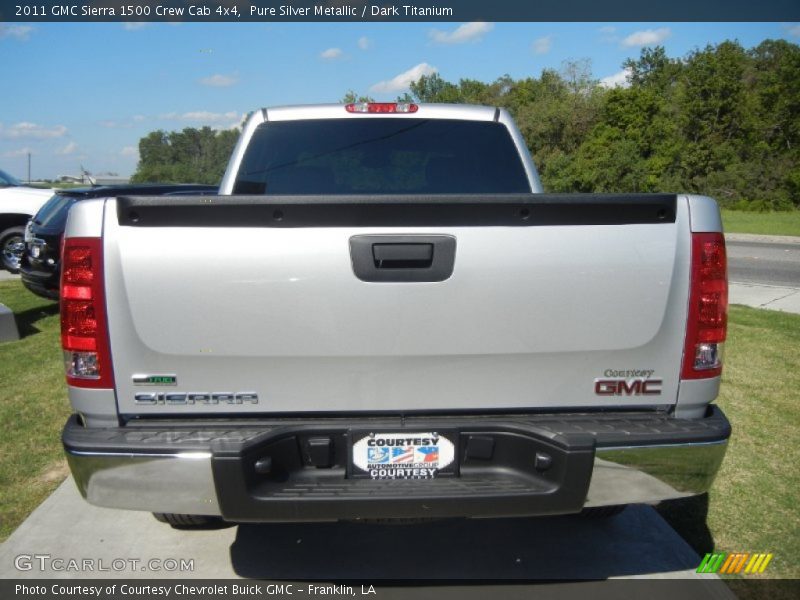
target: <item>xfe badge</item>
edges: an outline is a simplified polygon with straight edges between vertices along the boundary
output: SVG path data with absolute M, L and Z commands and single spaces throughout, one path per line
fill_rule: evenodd
M 173 386 L 177 385 L 177 379 L 176 375 L 172 374 L 153 375 L 149 374 L 137 374 L 132 376 L 133 384 L 139 386 Z

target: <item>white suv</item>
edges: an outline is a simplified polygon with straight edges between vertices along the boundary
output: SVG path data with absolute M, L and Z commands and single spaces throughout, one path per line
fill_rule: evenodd
M 25 186 L 13 177 L 0 170 L 0 267 L 14 273 L 18 271 L 22 249 L 24 248 L 24 233 L 26 223 L 53 194 L 53 190 L 33 188 Z

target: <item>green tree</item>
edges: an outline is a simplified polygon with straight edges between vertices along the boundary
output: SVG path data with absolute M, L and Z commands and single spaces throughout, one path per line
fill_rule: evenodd
M 488 83 L 468 78 L 452 83 L 437 73 L 419 78 L 397 101 L 406 102 L 468 103 L 504 107 L 512 114 L 536 163 L 546 189 L 553 191 L 649 192 L 654 191 L 695 192 L 713 195 L 725 206 L 762 209 L 800 207 L 800 46 L 783 40 L 767 40 L 748 50 L 734 40 L 707 46 L 679 58 L 669 57 L 663 47 L 644 48 L 637 59 L 626 60 L 622 66 L 629 71 L 628 86 L 606 90 L 593 78 L 588 61 L 567 61 L 559 71 L 543 70 L 539 76 L 514 79 L 506 75 Z M 204 136 L 194 134 L 178 140 L 159 130 L 142 139 L 140 146 L 141 161 L 170 176 L 177 167 L 204 165 Z M 343 101 L 372 101 L 350 90 Z M 173 145 L 181 156 L 192 155 L 195 161 L 173 160 Z
M 628 59 L 624 61 L 623 66 L 629 73 L 629 79 L 632 87 L 649 87 L 654 88 L 664 93 L 676 83 L 681 71 L 682 64 L 680 60 L 672 59 L 667 56 L 664 47 L 656 46 L 655 48 L 643 48 L 638 59 Z
M 685 142 L 682 151 L 682 164 L 685 182 L 693 192 L 703 187 L 711 173 L 723 171 L 726 165 L 742 150 L 741 146 L 750 142 L 746 116 L 747 101 L 743 77 L 747 64 L 747 55 L 737 42 L 724 42 L 716 47 L 709 46 L 690 55 L 682 72 L 676 97 L 681 109 L 677 116 Z
M 413 96 L 418 102 L 433 103 L 431 102 L 444 103 L 463 103 L 458 87 L 452 83 L 448 82 L 441 78 L 438 72 L 428 76 L 422 75 L 418 81 L 412 83 L 410 87 Z
M 374 102 L 373 98 L 369 96 L 360 95 L 352 90 L 348 90 L 340 101 L 341 104 L 361 103 L 366 102 Z
M 140 159 L 136 171 L 131 179 L 134 182 L 171 182 L 219 184 L 228 161 L 239 135 L 238 129 L 216 131 L 207 126 L 200 129 L 187 128 L 179 132 L 167 132 L 159 130 L 150 133 L 139 141 Z

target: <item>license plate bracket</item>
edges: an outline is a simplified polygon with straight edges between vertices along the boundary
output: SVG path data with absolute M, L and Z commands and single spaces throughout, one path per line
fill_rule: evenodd
M 422 431 L 367 431 L 362 430 L 349 432 L 348 477 L 378 480 L 433 479 L 439 477 L 455 476 L 458 472 L 458 434 L 454 432 Z

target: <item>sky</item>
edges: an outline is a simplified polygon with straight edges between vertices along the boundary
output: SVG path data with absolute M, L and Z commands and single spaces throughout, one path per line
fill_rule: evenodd
M 197 23 L 40 23 L 32 24 L 0 23 L 0 168 L 23 180 L 27 178 L 27 155 L 30 151 L 32 180 L 79 174 L 81 165 L 91 173 L 133 174 L 137 165 L 139 139 L 157 128 L 169 131 L 207 125 L 220 129 L 238 125 L 248 112 L 265 106 L 337 102 L 350 90 L 388 101 L 408 90 L 408 84 L 423 74 L 438 73 L 448 81 L 470 78 L 488 82 L 507 73 L 514 78 L 538 77 L 543 69 L 560 69 L 564 61 L 590 59 L 593 77 L 609 85 L 624 84 L 623 60 L 638 57 L 643 46 L 664 45 L 669 56 L 681 57 L 695 49 L 735 38 L 747 49 L 773 37 L 800 43 L 800 25 L 791 23 Z

